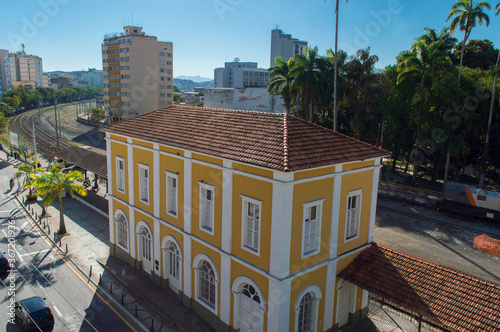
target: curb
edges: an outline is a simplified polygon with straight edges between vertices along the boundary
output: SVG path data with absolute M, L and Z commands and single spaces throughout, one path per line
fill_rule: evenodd
M 84 272 L 78 264 L 70 257 L 66 255 L 64 259 L 70 262 L 77 268 L 80 273 L 89 280 L 86 282 L 90 282 L 96 287 L 96 291 L 98 290 L 105 295 L 107 299 L 114 303 L 117 307 L 136 323 L 142 330 L 146 332 L 150 332 L 151 331 L 147 328 L 134 316 L 124 307 L 118 302 L 109 294 L 98 284 L 88 275 Z M 40 225 L 26 208 L 26 206 L 19 200 L 18 195 L 13 195 L 18 204 L 29 217 L 31 225 L 35 224 L 37 228 L 41 231 L 53 246 L 54 248 L 59 250 L 63 254 L 65 255 L 65 251 L 57 245 L 54 241 L 45 231 Z

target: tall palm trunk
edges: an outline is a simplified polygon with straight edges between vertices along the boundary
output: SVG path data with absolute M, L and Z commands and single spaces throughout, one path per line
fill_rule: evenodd
M 495 68 L 496 70 L 494 79 L 493 84 L 492 94 L 490 108 L 487 130 L 484 144 L 482 154 L 480 172 L 481 170 L 480 176 L 479 187 L 484 188 L 485 177 L 486 171 L 486 164 L 488 157 L 489 141 L 492 123 L 493 113 L 495 103 L 495 99 L 497 83 L 498 71 L 500 59 L 500 48 L 499 50 L 497 60 Z
M 63 194 L 59 193 L 59 197 L 60 217 L 60 223 L 58 233 L 58 235 L 64 235 L 67 233 L 64 219 L 63 206 L 62 199 L 62 195 Z
M 417 126 L 417 131 L 416 138 L 414 160 L 413 175 L 412 184 L 415 185 L 416 181 L 416 177 L 418 170 L 419 162 L 418 164 L 418 159 L 419 141 L 420 121 L 419 120 Z
M 338 125 L 338 115 L 337 94 L 337 87 L 338 81 L 337 83 L 338 69 L 338 30 L 339 8 L 339 0 L 336 0 L 336 22 L 335 31 L 334 60 L 334 102 L 333 127 L 333 131 L 337 131 Z

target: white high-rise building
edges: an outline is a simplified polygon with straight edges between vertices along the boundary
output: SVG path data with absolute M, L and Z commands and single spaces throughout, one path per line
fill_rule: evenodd
M 7 91 L 11 89 L 10 63 L 9 58 L 9 52 L 6 50 L 0 49 L 0 98 L 2 94 L 2 93 Z
M 23 51 L 18 52 L 9 54 L 10 70 L 10 78 L 11 84 L 17 86 L 21 85 L 25 86 L 30 85 L 34 88 L 44 86 L 43 72 L 43 68 L 42 59 L 36 55 L 27 54 Z
M 216 68 L 214 71 L 214 88 L 257 88 L 267 87 L 270 78 L 270 74 L 267 69 L 261 68 L 257 68 L 257 62 L 240 62 L 237 57 L 234 62 L 226 62 L 224 68 Z
M 271 67 L 275 65 L 275 58 L 278 56 L 282 56 L 285 61 L 299 54 L 303 54 L 304 51 L 307 46 L 307 41 L 301 41 L 292 37 L 290 34 L 284 34 L 282 30 L 277 28 L 271 31 L 271 50 L 270 65 Z

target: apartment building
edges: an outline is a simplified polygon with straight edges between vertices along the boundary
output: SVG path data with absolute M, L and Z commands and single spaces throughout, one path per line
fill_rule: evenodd
M 261 68 L 257 68 L 257 62 L 240 62 L 237 57 L 234 62 L 226 62 L 224 68 L 216 68 L 214 71 L 214 88 L 258 88 L 267 87 L 270 79 L 270 74 L 267 69 Z
M 307 46 L 307 42 L 298 40 L 299 39 L 294 38 L 289 34 L 284 34 L 282 30 L 277 28 L 271 31 L 271 48 L 270 65 L 271 67 L 275 65 L 275 57 L 279 56 L 283 57 L 285 61 L 299 54 L 303 54 L 304 51 Z
M 105 127 L 107 151 L 109 207 L 110 251 L 112 255 L 148 273 L 159 286 L 171 288 L 186 306 L 194 310 L 218 331 L 324 331 L 359 319 L 367 313 L 368 292 L 336 277 L 373 240 L 378 182 L 382 156 L 389 156 L 388 152 L 290 115 L 270 113 L 176 106 L 171 106 Z
M 159 42 L 155 36 L 148 36 L 142 31 L 142 27 L 132 26 L 124 26 L 124 32 L 105 35 L 102 45 L 103 73 L 104 103 L 111 120 L 119 120 L 146 113 L 173 103 L 173 42 Z
M 44 86 L 43 70 L 43 66 L 42 59 L 38 56 L 27 54 L 23 51 L 18 52 L 9 54 L 10 70 L 10 76 L 11 84 L 17 86 L 21 85 L 28 86 L 32 86 L 33 88 L 40 87 Z
M 9 91 L 12 87 L 11 82 L 10 65 L 9 56 L 9 52 L 6 50 L 0 49 L 0 97 L 3 91 L 4 92 Z

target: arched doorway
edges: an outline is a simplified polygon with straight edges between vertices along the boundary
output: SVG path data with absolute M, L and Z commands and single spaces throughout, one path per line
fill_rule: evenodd
M 144 225 L 139 228 L 138 239 L 139 237 L 139 257 L 142 262 L 142 269 L 148 273 L 151 273 L 153 268 L 152 259 L 152 236 L 148 226 Z
M 265 301 L 260 290 L 252 280 L 246 277 L 238 277 L 233 284 L 234 302 L 235 324 L 234 328 L 239 328 L 240 332 L 260 332 L 264 330 L 264 323 Z
M 169 280 L 169 286 L 177 295 L 179 291 L 182 290 L 182 254 L 179 246 L 176 240 L 172 236 L 168 236 L 163 240 L 162 249 L 163 249 L 164 277 Z
M 350 283 L 343 280 L 340 280 L 338 284 L 337 291 L 337 318 L 336 318 L 339 328 L 348 323 L 349 319 L 349 311 L 350 311 L 353 287 Z

